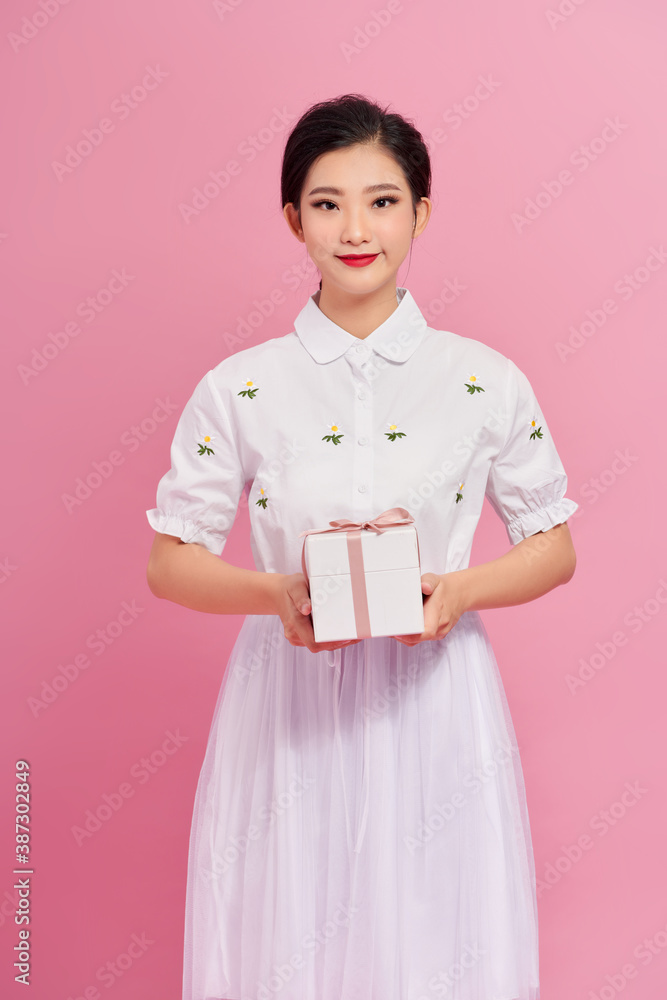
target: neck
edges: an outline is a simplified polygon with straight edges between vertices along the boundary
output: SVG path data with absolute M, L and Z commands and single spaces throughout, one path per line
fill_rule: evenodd
M 366 295 L 347 295 L 328 290 L 326 286 L 314 294 L 314 301 L 325 316 L 352 335 L 363 340 L 391 316 L 398 306 L 396 284 L 384 286 Z

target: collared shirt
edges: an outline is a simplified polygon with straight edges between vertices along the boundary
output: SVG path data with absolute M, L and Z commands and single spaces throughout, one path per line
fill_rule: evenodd
M 441 574 L 468 567 L 474 532 L 486 497 L 504 524 L 511 544 L 567 520 L 579 505 L 566 496 L 567 477 L 542 412 L 526 375 L 507 357 L 482 342 L 429 327 L 408 289 L 398 287 L 396 310 L 364 340 L 352 335 L 321 313 L 314 293 L 297 316 L 293 330 L 227 357 L 202 377 L 181 414 L 171 446 L 171 467 L 158 483 L 156 507 L 145 512 L 152 529 L 222 552 L 243 494 L 249 506 L 252 552 L 257 570 L 290 574 L 301 571 L 302 530 L 327 527 L 332 520 L 366 521 L 393 507 L 405 507 L 414 518 L 419 540 L 421 573 Z

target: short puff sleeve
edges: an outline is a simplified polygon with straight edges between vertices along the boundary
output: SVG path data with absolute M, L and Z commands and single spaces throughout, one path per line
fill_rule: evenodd
M 244 476 L 229 418 L 210 371 L 200 381 L 181 413 L 171 445 L 171 468 L 158 483 L 155 508 L 146 511 L 149 523 L 156 532 L 178 536 L 185 542 L 198 543 L 217 555 L 221 554 L 235 518 L 240 497 L 244 487 Z
M 578 508 L 578 503 L 564 496 L 567 490 L 567 476 L 528 378 L 510 359 L 506 359 L 508 366 L 508 382 L 504 415 L 508 426 L 506 438 L 499 452 L 492 461 L 486 487 L 486 495 L 491 505 L 505 525 L 509 541 L 512 545 L 537 532 L 547 530 L 567 520 Z

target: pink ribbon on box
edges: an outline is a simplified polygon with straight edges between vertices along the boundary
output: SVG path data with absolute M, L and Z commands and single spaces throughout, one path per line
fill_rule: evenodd
M 397 525 L 414 523 L 414 519 L 407 509 L 400 507 L 394 507 L 386 510 L 372 519 L 362 522 L 355 522 L 344 518 L 328 522 L 332 527 L 319 529 L 309 529 L 298 534 L 300 538 L 310 534 L 343 531 L 347 532 L 347 546 L 351 577 L 351 582 L 356 634 L 356 638 L 364 638 L 371 637 L 371 630 L 366 587 L 361 531 L 367 529 L 382 533 L 389 527 Z M 301 555 L 301 563 L 304 576 L 309 581 L 305 560 L 305 537 Z M 418 558 L 419 560 L 419 543 L 417 537 Z

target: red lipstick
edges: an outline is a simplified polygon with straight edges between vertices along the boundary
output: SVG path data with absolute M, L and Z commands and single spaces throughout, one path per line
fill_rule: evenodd
M 365 254 L 355 255 L 351 254 L 337 257 L 345 264 L 354 267 L 361 267 L 366 266 L 374 261 L 379 254 Z

